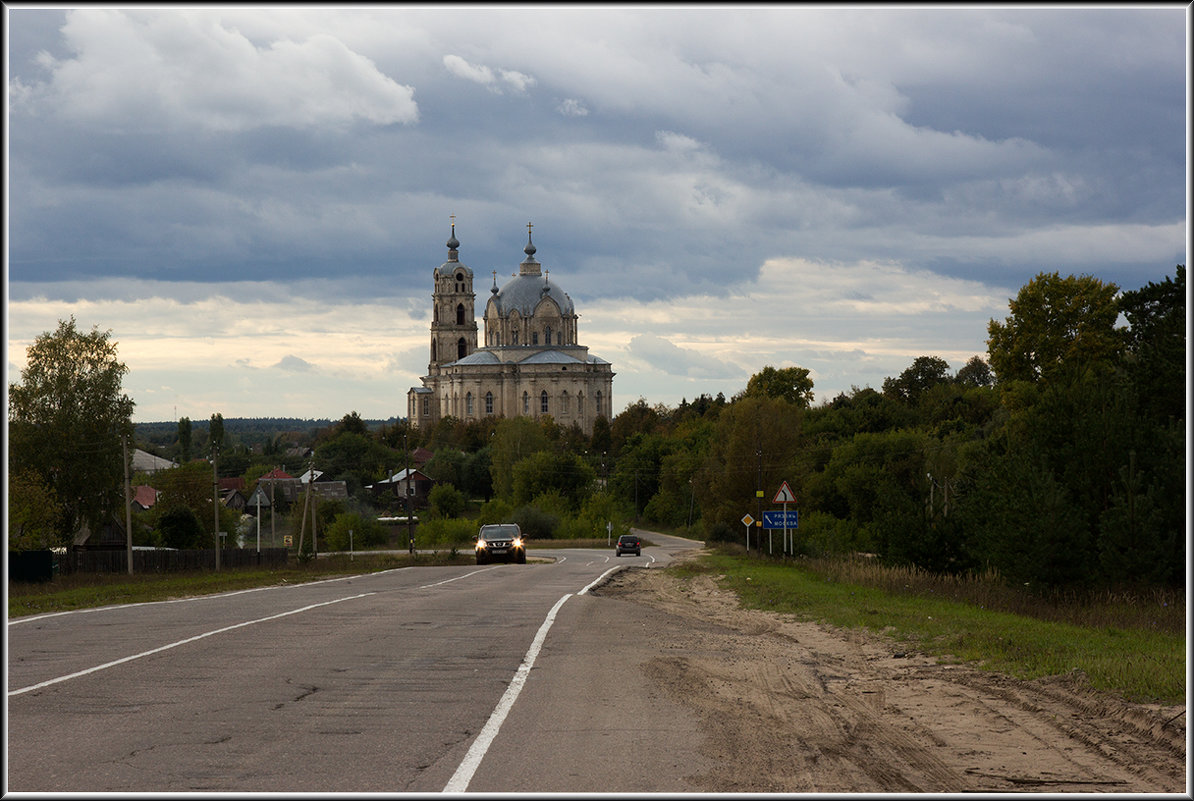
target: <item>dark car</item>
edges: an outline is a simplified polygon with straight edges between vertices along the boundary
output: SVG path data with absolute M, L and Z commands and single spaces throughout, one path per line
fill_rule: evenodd
M 486 564 L 493 561 L 515 562 L 521 564 L 526 564 L 526 549 L 520 528 L 516 523 L 484 525 L 480 528 L 475 547 L 477 565 Z
M 627 534 L 619 537 L 616 548 L 616 555 L 620 557 L 624 553 L 632 553 L 637 556 L 641 555 L 641 540 L 637 535 Z

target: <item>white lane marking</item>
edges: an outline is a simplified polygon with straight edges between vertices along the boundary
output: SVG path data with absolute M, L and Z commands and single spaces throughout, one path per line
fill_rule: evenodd
M 86 675 L 167 650 L 208 637 L 240 628 L 288 616 L 320 607 L 377 594 L 373 591 L 314 604 L 269 616 L 243 622 L 204 633 L 156 648 L 73 673 L 45 681 L 27 687 L 7 692 L 10 697 Z
M 623 568 L 620 566 L 616 566 L 611 568 L 604 573 L 576 594 L 580 595 L 587 594 L 589 590 L 604 580 L 606 577 Z
M 495 569 L 496 566 L 492 567 L 488 567 L 483 570 L 478 570 L 465 574 L 434 583 L 420 586 L 418 589 L 425 589 L 438 586 L 491 570 Z
M 156 601 L 109 605 L 107 606 L 63 611 L 16 618 L 8 621 L 9 626 L 32 622 L 59 616 L 89 613 L 153 605 L 186 603 L 231 597 L 242 594 L 271 590 L 309 587 L 325 583 L 332 583 L 349 579 L 370 577 L 408 568 L 393 568 L 384 571 L 305 582 L 273 585 L 219 593 Z
M 565 595 L 553 606 L 537 633 L 514 677 L 490 717 L 452 777 L 445 786 L 442 792 L 464 792 L 496 736 L 501 726 L 520 693 L 558 611 L 571 596 L 571 593 Z

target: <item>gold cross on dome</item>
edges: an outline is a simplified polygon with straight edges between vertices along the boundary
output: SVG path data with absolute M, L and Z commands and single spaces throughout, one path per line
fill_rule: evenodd
M 532 222 L 528 222 L 527 225 L 528 230 L 528 234 L 530 234 L 533 226 Z
M 453 213 L 451 216 L 450 214 L 450 219 L 453 226 L 454 226 L 455 219 L 455 215 Z

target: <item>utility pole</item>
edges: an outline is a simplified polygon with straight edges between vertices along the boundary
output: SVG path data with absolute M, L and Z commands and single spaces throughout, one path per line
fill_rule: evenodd
M 279 465 L 276 469 L 270 482 L 271 537 L 270 542 L 272 548 L 276 548 L 275 515 L 275 488 L 277 477 L 277 471 L 281 469 Z
M 761 526 L 763 517 L 761 507 L 763 498 L 762 481 L 761 448 L 756 450 L 758 468 L 756 489 L 757 509 L 758 516 L 756 525 Z
M 413 556 L 415 551 L 412 521 L 411 485 L 410 462 L 410 452 L 408 442 L 408 434 L 404 432 L 404 448 L 406 456 L 405 480 L 403 485 L 404 503 L 406 514 L 409 552 Z
M 219 492 L 217 462 L 217 449 L 213 439 L 212 446 L 213 490 L 213 506 L 214 526 L 215 548 L 215 568 L 218 572 L 220 568 L 220 552 L 221 548 L 219 526 Z
M 134 571 L 133 561 L 131 507 L 131 490 L 129 470 L 128 447 L 128 436 L 126 433 L 122 438 L 122 453 L 124 464 L 124 496 L 126 531 L 127 555 L 127 562 L 128 574 L 132 575 Z

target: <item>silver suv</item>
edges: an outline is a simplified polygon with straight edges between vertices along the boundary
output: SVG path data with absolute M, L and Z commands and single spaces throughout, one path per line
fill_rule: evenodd
M 526 564 L 526 550 L 520 528 L 516 523 L 484 525 L 480 528 L 475 547 L 477 564 L 480 565 L 495 561 L 513 562 L 521 564 Z

